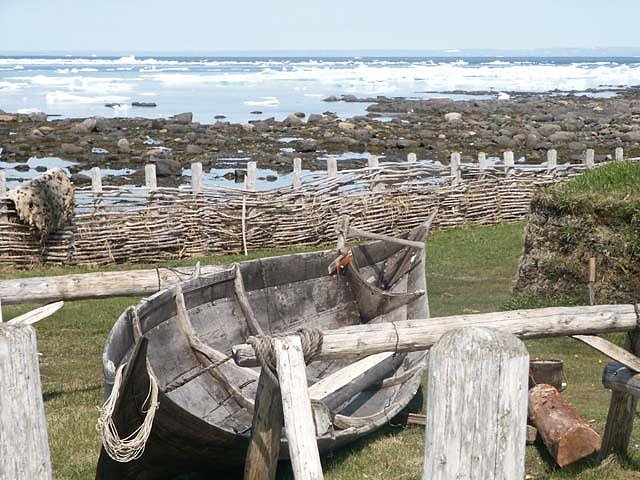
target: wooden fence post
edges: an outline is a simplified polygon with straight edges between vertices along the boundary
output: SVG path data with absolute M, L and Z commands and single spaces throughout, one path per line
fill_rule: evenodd
M 515 165 L 514 156 L 513 152 L 509 150 L 508 150 L 503 153 L 503 158 L 505 173 L 512 173 L 514 169 Z
M 440 480 L 481 478 L 489 480 L 524 479 L 529 357 L 523 343 L 511 334 L 481 327 L 465 327 L 444 335 L 430 351 L 428 363 L 428 382 L 426 408 L 425 460 L 423 480 Z
M 101 172 L 99 167 L 94 167 L 91 169 L 92 187 L 92 191 L 96 193 L 102 193 L 103 189 L 102 187 L 102 183 Z
M 297 157 L 293 159 L 293 189 L 297 189 L 301 188 L 302 164 L 301 158 Z
M 624 158 L 624 151 L 622 147 L 618 147 L 615 149 L 614 158 L 617 161 L 623 160 Z
M 484 152 L 480 152 L 478 153 L 478 157 L 479 171 L 483 171 L 487 169 L 487 160 L 486 153 Z
M 247 163 L 247 174 L 245 178 L 245 186 L 246 190 L 251 191 L 256 191 L 257 165 L 256 161 L 251 161 Z
M 337 168 L 337 160 L 334 156 L 330 156 L 327 160 L 327 177 L 330 179 L 336 178 L 338 169 Z
M 547 171 L 551 172 L 556 170 L 557 168 L 557 150 L 553 149 L 551 149 L 547 151 Z
M 594 168 L 595 164 L 595 151 L 592 149 L 587 149 L 585 155 L 585 159 L 584 163 L 587 169 L 588 168 L 589 169 Z
M 460 166 L 461 162 L 461 156 L 459 152 L 452 152 L 450 158 L 450 163 L 452 182 L 455 186 L 460 182 L 461 178 Z
M 145 167 L 145 185 L 148 190 L 153 190 L 157 189 L 156 164 L 146 164 Z
M 285 430 L 295 480 L 323 480 L 323 475 L 316 438 L 316 429 L 314 423 L 312 409 L 307 386 L 306 370 L 300 337 L 295 335 L 284 337 L 276 337 L 272 339 L 276 361 L 281 393 Z
M 638 399 L 630 393 L 622 391 L 613 391 L 612 394 L 604 433 L 599 457 L 602 459 L 611 453 L 626 455 L 633 427 L 633 421 L 635 417 Z M 640 353 L 640 330 L 637 329 L 632 332 L 630 332 L 625 346 L 633 355 L 638 356 Z
M 6 174 L 4 170 L 0 170 L 0 210 L 6 208 L 6 203 L 4 199 L 6 196 L 7 191 Z M 8 214 L 0 212 L 0 222 L 8 220 Z
M 407 154 L 407 161 L 410 163 L 416 163 L 417 161 L 417 157 L 416 153 L 412 153 L 414 152 Z
M 368 168 L 374 170 L 379 169 L 379 157 L 376 155 L 371 155 L 368 159 Z M 375 182 L 376 181 L 370 181 L 370 189 L 375 192 L 382 190 L 382 185 Z M 378 178 L 377 173 L 374 178 Z
M 202 163 L 196 162 L 191 164 L 191 174 L 192 192 L 195 194 L 202 193 L 203 189 L 203 174 Z
M 35 330 L 27 325 L 13 325 L 1 324 L 0 329 L 0 413 L 0 478 L 4 480 L 15 479 L 51 479 L 52 475 L 46 423 L 40 379 Z

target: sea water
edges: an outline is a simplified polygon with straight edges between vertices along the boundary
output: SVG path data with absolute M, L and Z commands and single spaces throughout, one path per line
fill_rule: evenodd
M 543 92 L 554 90 L 569 91 L 598 90 L 588 94 L 599 96 L 613 95 L 610 89 L 640 84 L 640 59 L 636 57 L 592 58 L 580 57 L 466 57 L 462 59 L 450 57 L 220 57 L 78 56 L 0 56 L 0 110 L 23 113 L 40 111 L 65 117 L 105 116 L 165 117 L 181 112 L 192 111 L 195 121 L 213 124 L 215 115 L 224 115 L 228 121 L 237 122 L 274 117 L 279 120 L 294 112 L 317 113 L 332 111 L 343 117 L 365 114 L 368 103 L 324 102 L 324 97 L 351 94 L 359 97 L 396 96 L 415 98 L 450 97 L 454 99 L 477 98 L 463 93 L 442 93 L 451 91 L 490 92 L 478 98 L 509 98 L 504 92 L 524 91 Z M 156 108 L 130 107 L 133 101 L 157 103 Z M 114 107 L 105 107 L 107 103 L 121 104 Z

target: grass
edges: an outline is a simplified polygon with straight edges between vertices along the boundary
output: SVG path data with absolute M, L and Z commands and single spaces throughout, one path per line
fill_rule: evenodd
M 55 479 L 74 480 L 93 478 L 99 449 L 99 438 L 95 425 L 102 398 L 101 350 L 109 330 L 120 313 L 137 299 L 117 299 L 70 302 L 53 317 L 37 324 L 44 395 Z M 532 297 L 512 297 L 510 289 L 522 250 L 523 224 L 516 224 L 452 230 L 434 233 L 429 245 L 427 266 L 431 311 L 434 316 L 545 306 L 545 302 Z M 324 458 L 325 478 L 336 480 L 380 479 L 417 480 L 421 478 L 424 432 L 422 427 L 407 428 L 390 426 Z M 565 370 L 569 386 L 565 393 L 581 415 L 602 434 L 610 396 L 600 383 L 600 378 L 606 359 L 578 342 L 561 338 L 525 342 L 532 357 L 561 358 L 565 363 Z M 556 470 L 543 447 L 527 447 L 527 473 L 530 479 L 640 479 L 640 436 L 636 430 L 632 439 L 629 458 L 622 462 L 612 461 L 599 466 L 588 461 L 568 470 Z M 64 274 L 91 270 L 75 268 L 52 268 L 20 272 L 0 270 L 0 277 Z M 10 318 L 34 307 L 32 306 L 4 307 L 5 316 Z M 234 261 L 240 257 L 210 257 L 202 260 L 209 263 Z M 280 479 L 292 478 L 285 464 L 278 475 Z M 423 408 L 422 398 L 416 398 L 413 405 L 417 411 Z M 169 266 L 193 264 L 195 260 L 188 262 L 170 262 Z M 291 252 L 271 251 L 252 255 L 257 256 Z

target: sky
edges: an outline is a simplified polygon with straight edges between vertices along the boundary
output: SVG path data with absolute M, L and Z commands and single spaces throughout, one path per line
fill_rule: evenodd
M 640 32 L 637 25 L 640 14 L 640 0 L 296 0 L 0 0 L 0 53 L 23 52 L 91 52 L 96 53 L 254 51 L 265 50 L 428 50 L 451 49 L 499 49 L 640 47 Z

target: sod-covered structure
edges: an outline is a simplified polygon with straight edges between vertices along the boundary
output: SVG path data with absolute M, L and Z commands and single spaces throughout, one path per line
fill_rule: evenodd
M 528 293 L 544 297 L 561 298 L 583 303 L 589 302 L 589 258 L 595 258 L 595 281 L 592 286 L 595 293 L 595 303 L 637 302 L 640 297 L 640 163 L 633 161 L 617 161 L 590 171 L 567 182 L 550 186 L 540 190 L 533 198 L 525 238 L 524 254 L 521 261 L 514 291 L 518 293 Z

